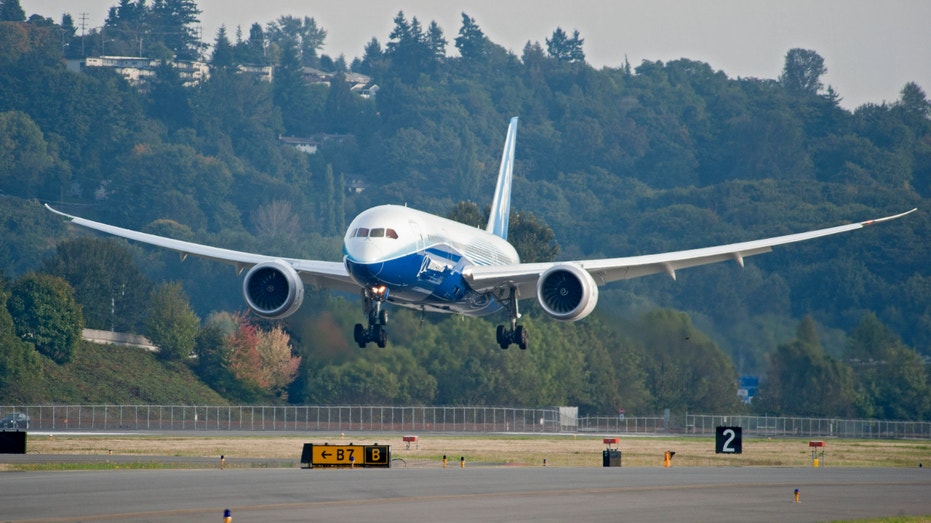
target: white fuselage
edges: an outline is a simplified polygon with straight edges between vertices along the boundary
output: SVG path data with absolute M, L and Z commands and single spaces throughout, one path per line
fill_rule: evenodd
M 470 315 L 484 315 L 499 310 L 500 306 L 491 296 L 473 291 L 462 275 L 464 268 L 474 265 L 503 265 L 519 263 L 519 258 L 513 246 L 504 239 L 481 229 L 402 206 L 385 205 L 372 208 L 361 213 L 352 221 L 344 239 L 344 262 L 351 277 L 364 288 L 384 286 L 389 290 L 388 300 L 402 306 L 433 311 L 452 312 Z

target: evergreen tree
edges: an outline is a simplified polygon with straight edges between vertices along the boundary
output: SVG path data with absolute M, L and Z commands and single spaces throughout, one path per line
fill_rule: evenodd
M 755 404 L 759 411 L 772 414 L 785 415 L 828 417 L 849 417 L 855 414 L 855 406 L 858 400 L 851 369 L 842 362 L 824 353 L 812 318 L 808 316 L 799 323 L 795 341 L 780 345 L 770 357 L 769 368 L 761 385 L 760 398 Z
M 26 21 L 26 15 L 20 4 L 20 0 L 0 0 L 0 22 L 6 21 L 9 22 L 22 22 Z
M 237 42 L 235 49 L 238 63 L 257 65 L 263 65 L 269 63 L 265 53 L 266 39 L 265 34 L 260 24 L 254 22 L 250 27 L 249 35 L 247 40 L 241 42 Z
M 210 60 L 214 68 L 234 68 L 236 59 L 234 52 L 233 46 L 228 37 L 225 26 L 221 26 L 217 34 Z
M 575 30 L 571 38 L 558 26 L 552 35 L 552 38 L 546 39 L 547 51 L 550 57 L 554 58 L 560 61 L 572 63 L 580 62 L 584 62 L 585 58 L 582 48 L 584 41 L 580 36 L 579 30 Z
M 175 130 L 193 125 L 193 109 L 191 103 L 191 91 L 184 85 L 184 81 L 179 72 L 172 62 L 163 61 L 156 67 L 154 78 L 149 82 L 147 112 L 151 117 L 161 120 L 169 130 Z
M 463 12 L 461 13 L 462 19 L 462 25 L 459 31 L 459 35 L 455 40 L 455 45 L 463 59 L 470 60 L 484 60 L 486 57 L 486 46 L 488 42 L 486 37 L 474 19 Z
M 151 9 L 151 19 L 150 24 L 154 31 L 163 35 L 161 40 L 168 49 L 173 52 L 176 58 L 180 60 L 198 60 L 204 48 L 198 37 L 195 26 L 199 21 L 200 10 L 194 0 L 154 0 Z
M 313 118 L 313 105 L 308 88 L 303 77 L 303 67 L 300 62 L 296 43 L 292 41 L 285 41 L 282 50 L 281 62 L 276 71 L 273 83 L 273 97 L 275 105 L 280 108 L 284 127 L 287 133 L 293 136 L 306 136 L 312 132 Z

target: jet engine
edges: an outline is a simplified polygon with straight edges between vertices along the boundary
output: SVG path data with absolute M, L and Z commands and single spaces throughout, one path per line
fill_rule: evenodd
M 274 260 L 255 265 L 246 275 L 243 281 L 243 295 L 249 307 L 259 315 L 271 319 L 280 319 L 292 314 L 301 306 L 304 296 L 304 283 L 293 267 L 288 263 L 282 260 Z
M 559 264 L 551 267 L 542 274 L 537 283 L 537 296 L 540 304 L 546 313 L 555 319 L 563 321 L 575 321 L 586 317 L 593 311 L 597 303 L 598 295 L 598 288 L 596 283 L 589 273 L 577 265 L 569 264 Z

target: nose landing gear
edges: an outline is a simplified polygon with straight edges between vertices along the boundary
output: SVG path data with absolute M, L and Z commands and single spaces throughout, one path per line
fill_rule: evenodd
M 387 300 L 389 290 L 384 286 L 363 289 L 362 294 L 364 312 L 368 318 L 368 326 L 366 327 L 361 324 L 356 324 L 354 328 L 354 340 L 361 348 L 365 348 L 369 342 L 373 342 L 380 348 L 385 348 L 388 337 L 386 329 L 387 319 L 387 311 L 382 308 L 382 304 Z

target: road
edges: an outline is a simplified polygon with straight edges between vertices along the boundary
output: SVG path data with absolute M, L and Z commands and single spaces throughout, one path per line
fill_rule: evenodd
M 27 522 L 160 521 L 222 521 L 223 509 L 231 509 L 235 523 L 250 521 L 302 522 L 315 521 L 377 521 L 384 523 L 419 521 L 463 522 L 468 521 L 712 521 L 716 522 L 783 521 L 810 522 L 885 516 L 931 514 L 931 471 L 926 469 L 784 468 L 652 468 L 459 467 L 457 463 L 449 468 L 327 469 L 128 470 L 0 473 L 0 521 Z M 799 488 L 801 503 L 794 503 L 793 491 Z

